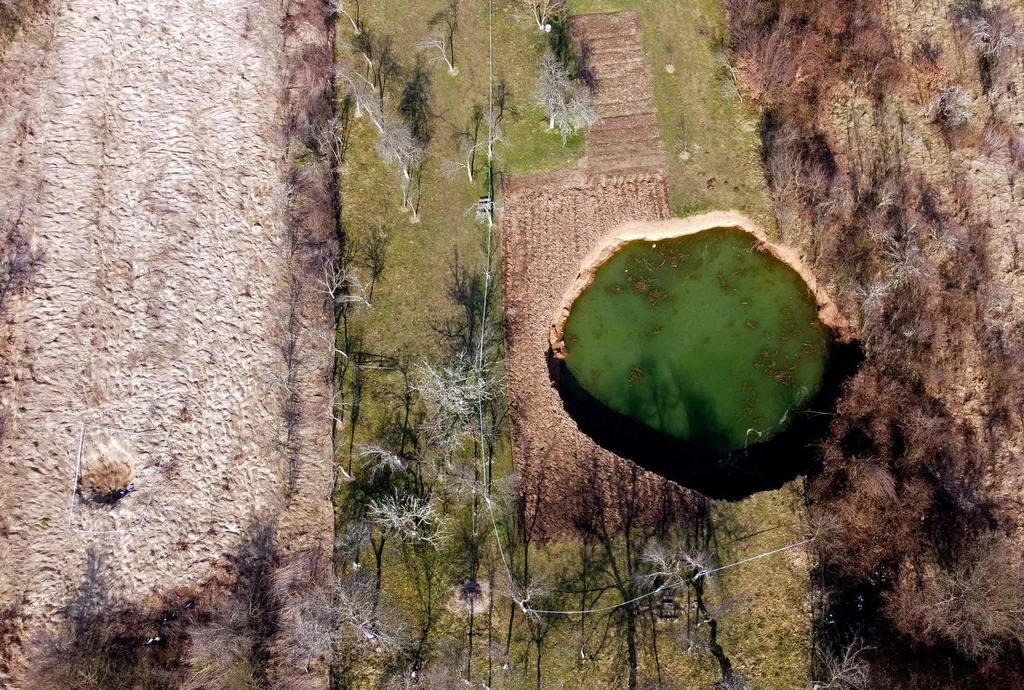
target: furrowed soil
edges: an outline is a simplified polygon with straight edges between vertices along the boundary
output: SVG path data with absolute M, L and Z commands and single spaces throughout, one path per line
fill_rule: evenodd
M 8 225 L 27 237 L 38 259 L 22 294 L 8 296 L 0 332 L 0 392 L 6 423 L 0 470 L 7 530 L 0 554 L 0 604 L 22 604 L 27 638 L 62 608 L 80 580 L 88 548 L 102 552 L 118 593 L 137 602 L 166 589 L 198 585 L 213 578 L 255 515 L 281 514 L 282 543 L 295 550 L 325 544 L 331 529 L 328 391 L 316 357 L 307 355 L 298 379 L 302 383 L 299 472 L 288 500 L 282 382 L 286 375 L 281 348 L 290 292 L 284 216 L 286 190 L 280 90 L 284 53 L 277 9 L 254 2 L 157 1 L 125 5 L 109 0 L 74 0 L 60 3 L 10 47 L 3 60 L 4 85 L 0 109 L 0 203 Z M 137 465 L 135 491 L 102 515 L 73 494 L 79 455 L 96 454 L 115 437 Z M 306 330 L 331 332 L 321 301 L 307 290 L 296 299 Z M 98 526 L 115 532 L 91 533 Z
M 587 156 L 575 170 L 506 178 L 503 183 L 501 223 L 507 375 L 514 468 L 547 536 L 570 531 L 591 498 L 581 490 L 593 484 L 596 491 L 611 496 L 614 483 L 630 463 L 604 449 L 582 433 L 566 411 L 545 359 L 552 315 L 592 247 L 613 228 L 626 222 L 667 219 L 671 214 L 665 177 L 664 150 L 650 119 L 654 117 L 650 75 L 643 60 L 636 12 L 576 16 L 572 22 L 573 40 L 590 47 L 590 66 L 598 81 L 593 105 L 601 121 L 587 133 Z M 647 472 L 641 478 L 644 494 L 677 490 Z

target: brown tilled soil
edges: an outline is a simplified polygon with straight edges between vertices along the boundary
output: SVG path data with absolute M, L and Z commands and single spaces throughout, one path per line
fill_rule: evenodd
M 665 219 L 671 216 L 665 173 L 664 150 L 657 128 L 651 81 L 644 59 L 636 12 L 576 16 L 572 22 L 573 37 L 578 46 L 588 45 L 589 66 L 598 79 L 594 106 L 602 120 L 587 133 L 587 155 L 578 169 L 510 178 L 503 180 L 501 217 L 508 394 L 510 404 L 514 468 L 538 527 L 545 536 L 575 529 L 582 519 L 614 525 L 621 503 L 642 495 L 646 509 L 656 510 L 663 498 L 682 496 L 677 487 L 598 446 L 582 432 L 565 410 L 549 369 L 549 331 L 554 313 L 566 291 L 577 278 L 585 257 L 610 230 L 626 222 Z
M 644 61 L 636 12 L 575 16 L 571 27 L 578 46 L 586 46 L 590 68 L 598 80 L 594 106 L 602 120 L 587 133 L 587 155 L 579 169 L 505 179 L 502 191 L 501 229 L 503 253 L 506 347 L 514 463 L 520 481 L 545 535 L 571 530 L 599 495 L 613 516 L 623 478 L 636 473 L 633 464 L 601 448 L 580 431 L 565 409 L 550 376 L 548 335 L 552 316 L 564 293 L 577 277 L 583 259 L 607 232 L 624 222 L 669 218 L 670 212 L 665 176 L 664 151 L 658 132 L 650 76 Z M 643 495 L 652 498 L 671 488 L 655 476 L 642 471 L 636 478 Z
M 587 132 L 587 157 L 582 165 L 596 172 L 621 174 L 630 171 L 657 169 L 663 170 L 665 166 L 665 153 L 658 126 L 650 73 L 645 60 L 637 12 L 633 11 L 575 16 L 571 25 L 572 35 L 597 82 L 594 105 L 602 120 Z
M 549 330 L 553 314 L 565 291 L 577 277 L 581 263 L 590 250 L 611 229 L 625 221 L 664 219 L 670 214 L 664 178 L 657 174 L 595 179 L 574 171 L 508 179 L 502 189 L 503 209 L 501 217 L 507 374 L 514 466 L 521 486 L 545 536 L 572 530 L 594 498 L 593 489 L 606 498 L 611 513 L 615 513 L 617 483 L 631 472 L 633 464 L 600 447 L 580 430 L 565 409 L 549 372 Z M 644 471 L 640 479 L 644 494 L 653 497 L 665 489 L 666 482 Z
M 208 3 L 170 0 L 123 4 L 113 0 L 64 0 L 13 44 L 3 59 L 0 106 L 0 214 L 28 238 L 40 259 L 22 293 L 8 299 L 0 323 L 0 411 L 7 423 L 0 450 L 0 525 L 7 529 L 0 547 L 0 606 L 20 604 L 31 632 L 58 612 L 80 580 L 87 548 L 105 553 L 119 593 L 135 602 L 163 590 L 196 585 L 212 577 L 256 514 L 283 514 L 283 543 L 296 550 L 322 543 L 330 537 L 328 394 L 319 360 L 308 350 L 303 358 L 302 464 L 292 500 L 284 498 L 288 469 L 283 443 L 284 328 L 289 291 L 284 212 L 286 196 L 281 97 L 284 50 L 277 7 L 257 2 Z M 97 455 L 118 429 L 129 453 L 134 433 L 154 431 L 167 442 L 138 452 L 133 471 L 136 490 L 117 507 L 140 521 L 101 517 L 96 506 L 70 516 L 80 441 L 84 459 Z M 320 301 L 309 291 L 299 294 L 306 350 L 310 332 L 330 329 Z M 99 534 L 78 531 L 87 523 L 125 529 Z

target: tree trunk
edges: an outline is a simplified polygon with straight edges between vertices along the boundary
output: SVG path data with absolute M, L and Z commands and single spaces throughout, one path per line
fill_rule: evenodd
M 536 679 L 535 690 L 541 690 L 541 684 L 542 674 L 541 665 L 542 645 L 542 641 L 538 639 L 536 642 Z
M 466 672 L 465 680 L 470 683 L 472 679 L 471 673 L 474 641 L 474 630 L 475 596 L 470 596 L 470 603 L 469 625 L 468 636 L 468 650 Z
M 379 606 L 380 597 L 382 586 L 382 574 L 383 564 L 382 560 L 386 539 L 382 534 L 379 544 L 371 541 L 374 547 L 375 565 L 375 570 L 374 591 L 372 603 L 372 614 L 375 619 Z
M 636 690 L 637 685 L 638 654 L 636 636 L 636 617 L 633 603 L 626 606 L 627 626 L 627 648 L 629 668 L 628 671 L 628 686 L 629 690 Z

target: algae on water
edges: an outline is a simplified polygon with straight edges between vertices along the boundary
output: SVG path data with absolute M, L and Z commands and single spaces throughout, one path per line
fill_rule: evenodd
M 601 403 L 654 429 L 714 450 L 731 450 L 766 441 L 786 427 L 793 414 L 803 409 L 820 387 L 828 354 L 830 332 L 818 318 L 816 301 L 796 271 L 760 248 L 757 238 L 738 228 L 716 228 L 684 236 L 656 241 L 636 240 L 624 246 L 596 271 L 594 282 L 574 301 L 564 328 L 565 364 L 581 386 Z

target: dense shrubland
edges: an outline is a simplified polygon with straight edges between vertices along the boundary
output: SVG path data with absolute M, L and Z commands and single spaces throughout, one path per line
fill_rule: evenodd
M 932 687 L 1010 679 L 1019 667 L 1023 624 L 1020 596 L 1024 578 L 986 474 L 1006 432 L 1020 416 L 1024 343 L 1019 325 L 989 319 L 986 220 L 974 202 L 975 191 L 954 163 L 947 188 L 937 186 L 907 137 L 914 123 L 901 113 L 903 93 L 916 89 L 912 76 L 936 61 L 936 47 L 923 43 L 913 56 L 899 56 L 888 33 L 885 7 L 873 0 L 842 2 L 729 0 L 731 46 L 740 80 L 761 112 L 764 159 L 781 235 L 812 258 L 816 271 L 833 287 L 845 311 L 860 318 L 866 361 L 847 386 L 822 452 L 822 466 L 808 486 L 812 509 L 830 524 L 829 537 L 818 540 L 817 632 L 827 648 L 864 636 L 873 647 L 861 656 L 872 663 L 874 687 Z M 1005 87 L 1022 35 L 1006 8 L 967 1 L 951 8 L 948 21 L 973 49 L 986 94 Z M 952 161 L 958 148 L 971 147 L 980 130 L 978 108 L 961 84 L 939 82 L 933 94 L 924 94 L 935 133 Z M 1016 155 L 1021 134 L 1005 124 L 993 104 L 984 131 L 985 145 Z M 959 393 L 971 385 L 983 390 L 978 401 Z

